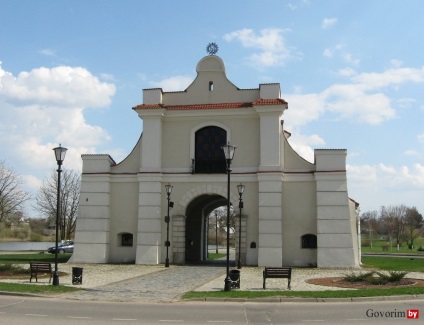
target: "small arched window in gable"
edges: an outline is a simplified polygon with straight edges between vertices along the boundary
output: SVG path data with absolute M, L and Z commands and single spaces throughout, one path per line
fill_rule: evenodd
M 209 91 L 212 92 L 213 92 L 214 88 L 214 84 L 213 81 L 210 81 L 209 84 Z
M 313 234 L 306 234 L 301 237 L 301 247 L 304 248 L 312 248 L 316 249 L 317 247 L 317 236 Z

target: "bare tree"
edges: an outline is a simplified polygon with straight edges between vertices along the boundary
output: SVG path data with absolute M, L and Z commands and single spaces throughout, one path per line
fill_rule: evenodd
M 415 207 L 411 207 L 413 208 L 407 208 L 405 220 L 406 222 L 406 234 L 408 242 L 408 245 L 411 250 L 414 248 L 414 240 L 418 238 L 419 237 L 421 232 L 420 229 L 423 221 L 423 217 L 422 216 Z
M 406 219 L 407 207 L 404 205 L 397 206 L 381 207 L 381 218 L 388 230 L 390 237 L 395 239 L 398 251 L 402 241 L 405 239 L 406 227 Z
M 60 229 L 60 240 L 69 239 L 73 237 L 75 230 L 77 214 L 78 210 L 81 181 L 80 175 L 76 171 L 70 170 L 63 170 L 61 178 L 60 201 L 61 201 L 60 210 L 60 217 L 59 221 Z M 57 195 L 58 179 L 56 171 L 54 171 L 49 178 L 45 179 L 36 196 L 36 206 L 52 225 L 56 219 L 57 211 Z
M 19 176 L 10 168 L 5 165 L 4 161 L 0 161 L 0 222 L 5 221 L 20 212 L 23 207 L 24 203 L 30 198 L 28 193 L 22 189 L 23 182 L 20 176 Z
M 227 206 L 221 206 L 212 211 L 209 217 L 209 229 L 210 233 L 209 237 L 215 239 L 216 233 L 218 233 L 219 241 L 220 242 L 224 241 L 226 237 L 227 227 Z M 236 228 L 236 218 L 237 214 L 234 210 L 232 206 L 230 208 L 230 234 L 238 233 L 238 230 Z M 217 215 L 215 217 L 215 211 Z
M 379 234 L 380 222 L 378 218 L 378 212 L 376 211 L 367 211 L 369 212 L 364 212 L 361 217 L 361 223 L 362 221 L 361 229 L 366 232 L 368 233 L 368 238 L 370 242 L 370 247 L 372 250 L 373 241 Z

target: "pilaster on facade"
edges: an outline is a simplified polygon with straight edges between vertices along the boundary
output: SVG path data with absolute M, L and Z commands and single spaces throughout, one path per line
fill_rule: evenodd
M 176 264 L 181 265 L 185 264 L 185 252 L 186 230 L 186 217 L 183 215 L 175 215 L 171 217 L 172 232 L 172 236 L 169 238 L 172 238 L 171 242 L 172 258 L 172 263 Z
M 137 239 L 136 264 L 158 264 L 162 262 L 161 250 L 162 244 L 162 224 L 163 220 L 162 205 L 163 189 L 161 176 L 144 175 L 140 173 L 139 178 L 139 195 Z
M 258 179 L 259 183 L 259 232 L 258 255 L 258 266 L 281 266 L 282 262 L 282 184 L 281 175 L 259 175 Z
M 259 115 L 260 131 L 260 162 L 259 171 L 275 171 L 281 169 L 281 139 L 280 137 L 281 125 L 279 120 L 283 112 L 282 106 L 272 105 L 267 106 L 255 106 L 254 108 Z
M 84 263 L 107 263 L 109 258 L 110 228 L 110 175 L 83 175 L 81 185 L 79 212 L 76 228 L 75 242 L 76 248 L 74 253 L 71 259 Z
M 154 110 L 144 109 L 137 110 L 139 115 L 143 120 L 143 133 L 142 144 L 140 152 L 140 159 L 141 163 L 140 167 L 140 171 L 146 173 L 154 173 L 161 172 L 162 162 L 162 121 L 165 109 L 156 109 Z
M 355 263 L 354 240 L 351 225 L 351 216 L 350 214 L 345 165 L 346 150 L 316 150 L 315 153 L 317 169 L 315 173 L 317 192 L 317 238 L 318 252 L 317 261 L 318 267 L 334 267 L 349 266 L 356 267 Z

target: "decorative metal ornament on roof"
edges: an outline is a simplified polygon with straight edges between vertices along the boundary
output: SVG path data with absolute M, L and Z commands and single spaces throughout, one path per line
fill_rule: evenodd
M 218 48 L 219 49 L 217 44 L 213 42 L 207 45 L 206 49 L 209 55 L 214 55 L 218 52 Z

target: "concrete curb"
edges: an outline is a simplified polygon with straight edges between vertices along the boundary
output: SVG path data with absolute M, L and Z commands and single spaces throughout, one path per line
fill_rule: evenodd
M 308 302 L 312 303 L 323 302 L 367 302 L 390 301 L 415 300 L 424 300 L 424 295 L 404 295 L 402 296 L 386 296 L 364 297 L 336 298 L 311 298 L 289 297 L 280 297 L 246 298 L 217 298 L 213 297 L 209 298 L 196 298 L 180 300 L 179 302 L 189 301 L 210 302 L 252 302 L 275 303 L 288 303 L 299 302 L 303 303 Z
M 307 302 L 311 303 L 324 302 L 367 302 L 390 301 L 415 300 L 424 300 L 424 294 L 417 295 L 407 295 L 385 296 L 339 298 L 312 298 L 290 297 L 271 297 L 249 298 L 220 298 L 216 297 L 194 298 L 178 300 L 177 302 L 197 301 L 198 302 L 218 302 L 241 303 L 251 302 L 274 303 L 288 303 L 299 302 L 303 303 Z M 60 294 L 55 296 L 38 294 L 14 292 L 0 291 L 0 295 L 9 296 L 16 296 L 40 298 L 61 298 Z M 64 298 L 68 300 L 72 298 Z

